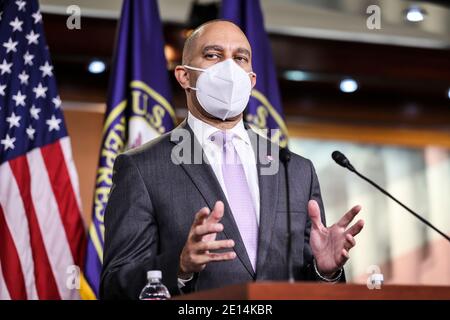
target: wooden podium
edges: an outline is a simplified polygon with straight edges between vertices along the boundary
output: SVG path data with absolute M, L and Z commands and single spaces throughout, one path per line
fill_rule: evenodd
M 380 289 L 368 289 L 366 285 L 346 284 L 297 283 L 277 282 L 257 282 L 229 286 L 218 289 L 207 290 L 175 297 L 178 300 L 450 300 L 450 286 L 421 286 L 399 285 L 382 285 Z

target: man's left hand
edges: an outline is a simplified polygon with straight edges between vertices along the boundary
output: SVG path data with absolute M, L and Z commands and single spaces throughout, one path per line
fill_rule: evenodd
M 308 204 L 308 213 L 312 223 L 310 238 L 310 245 L 315 258 L 318 270 L 320 274 L 328 278 L 332 278 L 335 273 L 344 265 L 349 258 L 349 250 L 356 245 L 354 237 L 363 229 L 364 221 L 360 220 L 347 229 L 348 226 L 361 209 L 359 205 L 354 207 L 349 211 L 336 223 L 329 227 L 325 227 L 322 223 L 319 205 L 315 200 L 310 200 Z

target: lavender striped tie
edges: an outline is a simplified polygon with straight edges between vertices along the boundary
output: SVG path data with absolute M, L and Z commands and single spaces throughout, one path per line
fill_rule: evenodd
M 256 261 L 258 241 L 258 228 L 255 208 L 253 203 L 251 194 L 242 163 L 232 141 L 234 134 L 221 131 L 214 135 L 223 143 L 222 168 L 223 177 L 228 197 L 228 201 L 234 218 L 236 222 L 254 271 L 256 271 Z

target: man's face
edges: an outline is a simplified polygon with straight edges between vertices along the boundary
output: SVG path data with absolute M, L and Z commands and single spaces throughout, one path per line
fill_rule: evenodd
M 241 67 L 247 72 L 252 72 L 252 54 L 250 45 L 245 35 L 238 27 L 231 23 L 223 21 L 218 21 L 204 26 L 199 32 L 190 49 L 186 63 L 190 66 L 205 69 L 215 64 L 232 58 L 236 64 Z M 200 76 L 200 72 L 185 69 L 188 76 L 188 82 L 187 86 L 196 87 L 197 78 Z M 195 107 L 203 114 L 206 112 L 201 108 L 196 98 L 195 92 L 191 90 L 191 100 Z M 256 84 L 256 77 L 251 75 L 252 87 Z M 180 84 L 186 88 L 181 81 Z

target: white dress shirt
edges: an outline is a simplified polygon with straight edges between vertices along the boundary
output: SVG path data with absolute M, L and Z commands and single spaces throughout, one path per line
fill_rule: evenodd
M 257 222 L 259 227 L 260 215 L 260 201 L 258 177 L 255 154 L 248 135 L 247 131 L 244 126 L 242 119 L 231 129 L 226 131 L 234 134 L 232 141 L 241 161 L 252 198 L 256 214 Z M 187 123 L 193 131 L 196 138 L 201 145 L 204 153 L 213 170 L 224 193 L 228 201 L 228 196 L 222 173 L 222 159 L 223 147 L 210 139 L 216 133 L 221 130 L 200 120 L 188 112 Z

